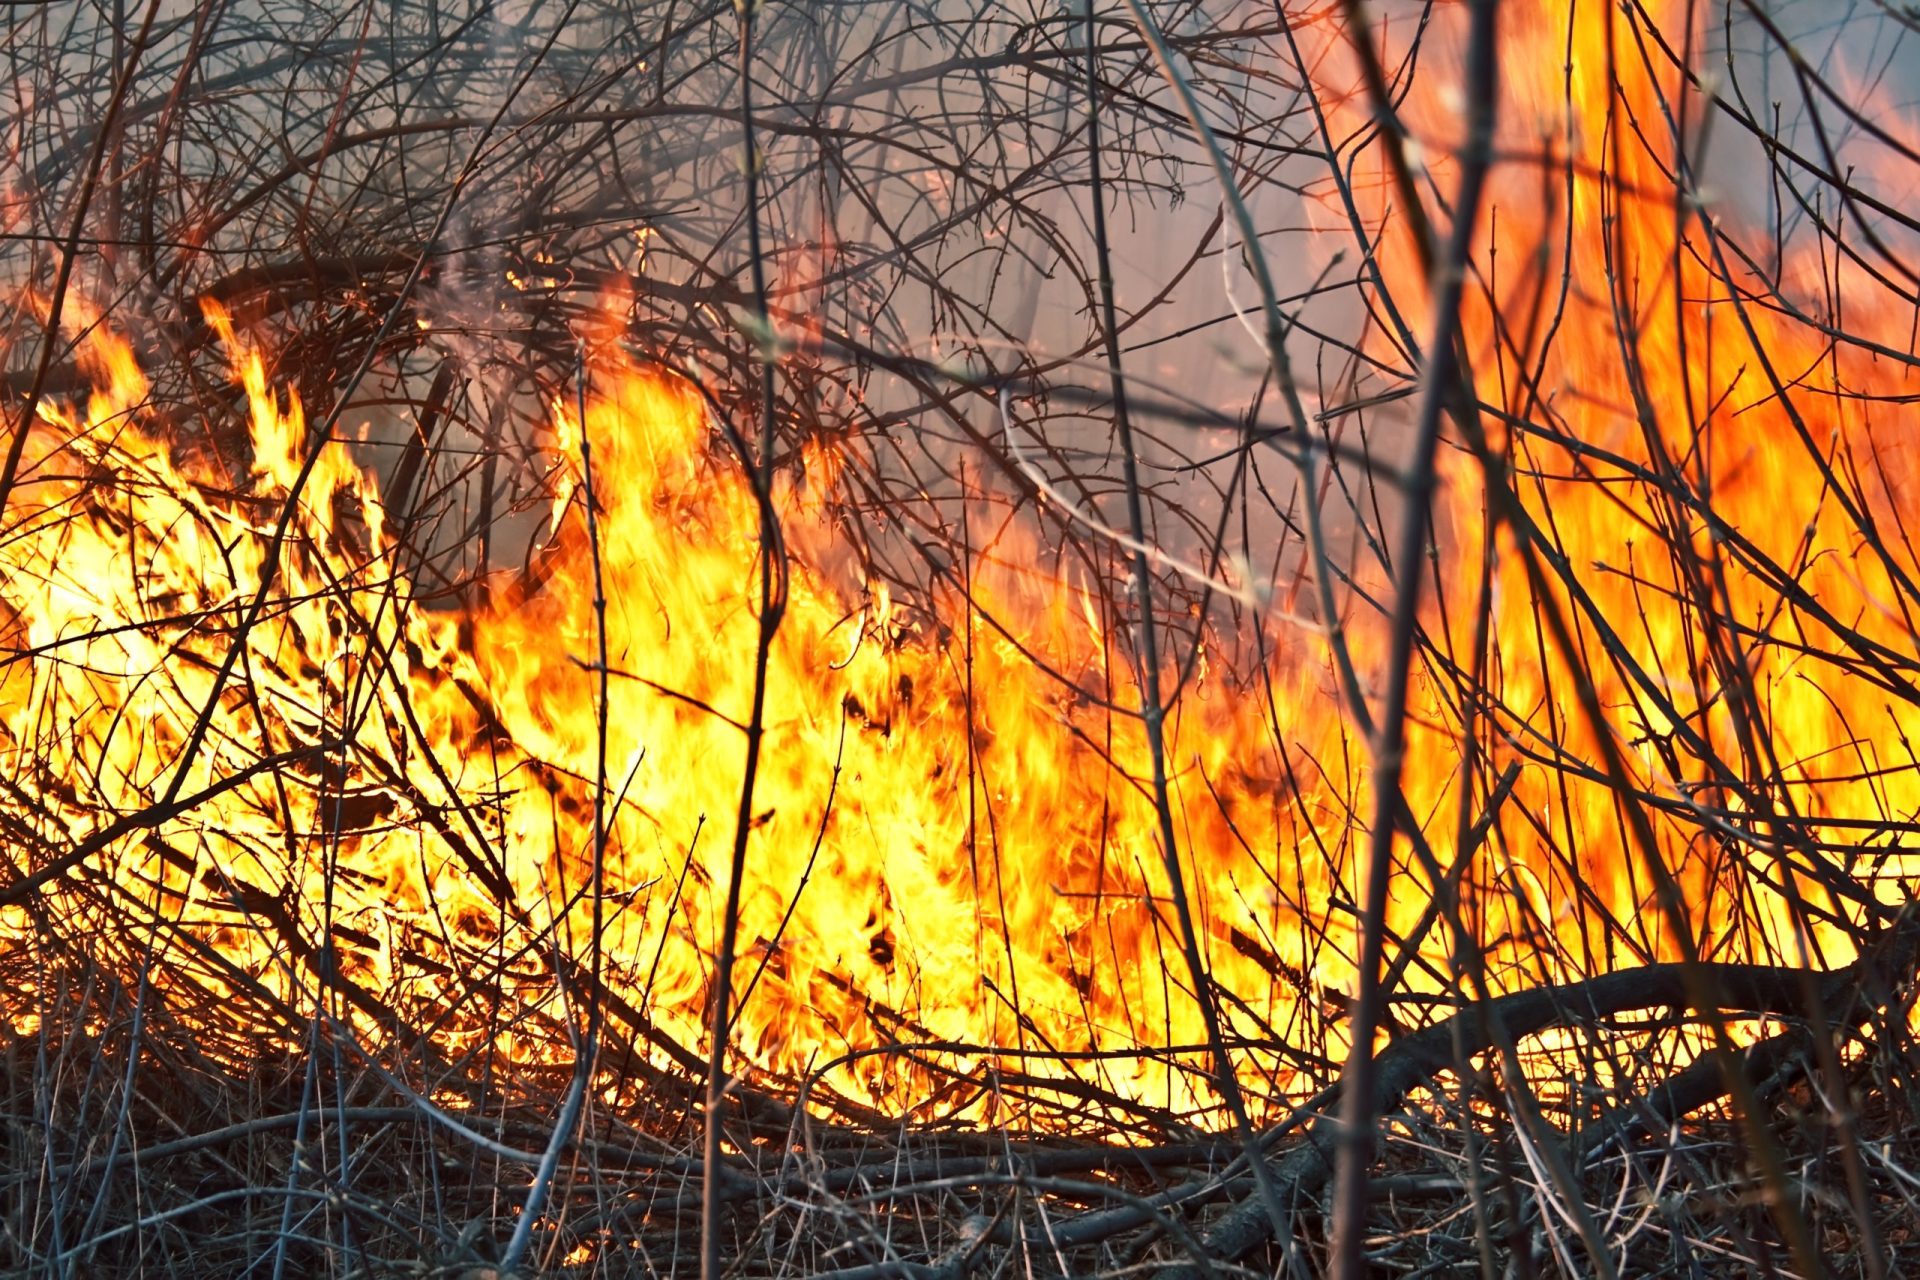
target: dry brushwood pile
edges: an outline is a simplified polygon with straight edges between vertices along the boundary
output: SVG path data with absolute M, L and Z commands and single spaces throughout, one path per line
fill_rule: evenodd
M 1920 1270 L 1920 1116 L 1914 1110 L 1920 799 L 1920 452 L 1916 450 L 1920 25 L 1900 7 L 1766 0 L 896 2 L 61 0 L 7 7 L 0 203 L 0 1272 L 25 1276 L 663 1276 L 958 1280 L 1035 1276 L 1899 1276 Z

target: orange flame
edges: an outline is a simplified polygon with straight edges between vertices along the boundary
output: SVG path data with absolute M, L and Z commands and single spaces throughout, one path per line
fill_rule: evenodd
M 608 726 L 607 989 L 643 1024 L 688 1047 L 700 1044 L 737 793 L 754 647 L 756 508 L 692 389 L 610 355 L 594 366 L 584 417 L 554 409 L 555 502 L 540 579 L 457 618 L 418 604 L 374 485 L 344 442 L 330 441 L 295 498 L 313 424 L 224 316 L 209 310 L 249 406 L 254 475 L 243 493 L 173 457 L 141 409 L 148 391 L 130 348 L 99 324 L 81 347 L 100 388 L 84 409 L 45 409 L 8 508 L 0 576 L 14 652 L 0 687 L 0 759 L 20 787 L 0 808 L 55 853 L 126 814 L 306 747 L 305 761 L 254 777 L 106 851 L 89 873 L 166 923 L 156 981 L 200 993 L 308 1001 L 316 961 L 295 942 L 331 936 L 344 979 L 454 1047 L 489 1043 L 508 1059 L 565 1054 L 556 954 L 582 954 L 597 715 Z M 1877 460 L 1855 472 L 1882 522 L 1911 505 L 1909 457 L 1850 388 L 1884 386 L 1894 374 L 1804 324 L 1749 306 L 1750 338 L 1696 228 L 1673 213 L 1670 149 L 1602 127 L 1614 112 L 1651 120 L 1682 92 L 1675 75 L 1654 75 L 1598 6 L 1507 7 L 1505 128 L 1517 137 L 1573 99 L 1575 160 L 1566 257 L 1576 278 L 1551 350 L 1514 352 L 1530 290 L 1551 290 L 1555 267 L 1465 316 L 1483 398 L 1590 450 L 1508 430 L 1522 498 L 1625 653 L 1610 662 L 1589 620 L 1577 666 L 1542 642 L 1534 590 L 1503 549 L 1488 553 L 1496 733 L 1477 730 L 1494 769 L 1519 761 L 1518 781 L 1461 885 L 1501 981 L 1514 985 L 1675 954 L 1602 779 L 1580 774 L 1595 752 L 1566 689 L 1589 676 L 1663 812 L 1662 854 L 1686 887 L 1699 937 L 1742 953 L 1794 948 L 1779 876 L 1824 904 L 1831 896 L 1781 862 L 1792 851 L 1724 839 L 1755 812 L 1671 743 L 1687 726 L 1726 759 L 1741 739 L 1706 665 L 1675 544 L 1728 562 L 1723 611 L 1757 636 L 1747 658 L 1782 765 L 1768 796 L 1819 822 L 1920 811 L 1913 762 L 1887 751 L 1920 736 L 1920 717 L 1867 673 L 1816 659 L 1851 642 L 1728 556 L 1699 513 L 1678 513 L 1626 479 L 1663 455 L 1681 459 L 1722 520 L 1887 653 L 1913 648 L 1894 579 L 1913 559 L 1881 560 L 1810 473 L 1806 442 L 1759 369 L 1771 359 L 1825 457 Z M 902 1054 L 848 1055 L 900 1042 L 963 1043 L 1006 1054 L 1019 1071 L 1189 1112 L 1217 1104 L 1193 1072 L 1203 1025 L 1174 955 L 1141 729 L 1055 677 L 1127 709 L 1139 696 L 1101 598 L 1041 564 L 1031 536 L 1003 529 L 911 608 L 879 585 L 852 601 L 801 556 L 773 659 L 764 768 L 742 906 L 741 1053 L 754 1067 L 793 1076 L 828 1067 L 821 1085 L 863 1100 L 981 1119 L 995 1106 Z M 1354 821 L 1368 785 L 1322 670 L 1291 656 L 1239 682 L 1213 662 L 1168 726 L 1181 852 L 1228 1020 L 1247 1038 L 1340 1044 L 1338 992 L 1351 980 Z M 1462 727 L 1456 690 L 1431 666 L 1417 689 L 1405 787 L 1445 860 L 1455 855 Z M 1468 655 L 1483 555 L 1482 476 L 1463 454 L 1447 460 L 1448 586 L 1427 621 L 1439 649 Z M 1562 243 L 1533 167 L 1507 165 L 1497 177 L 1487 239 L 1509 263 Z M 830 545 L 834 456 L 815 450 L 775 496 L 796 545 Z M 608 592 L 609 705 L 598 707 L 585 502 L 592 500 Z M 245 635 L 236 628 L 264 573 L 282 507 L 291 520 L 269 609 Z M 1607 266 L 1633 293 L 1642 384 L 1627 379 Z M 1422 871 L 1406 871 L 1389 914 L 1396 935 L 1412 932 L 1430 896 Z M 1288 1087 L 1284 1053 L 1243 1055 L 1250 1088 Z M 1447 942 L 1433 935 L 1408 981 L 1437 990 Z M 33 918 L 18 905 L 0 915 L 4 946 L 31 946 Z M 502 991 L 519 1013 L 458 1012 L 475 986 Z M 184 767 L 174 759 L 208 705 L 216 728 Z M 1388 246 L 1389 283 L 1419 285 L 1405 246 Z M 1518 358 L 1541 360 L 1540 403 L 1511 375 Z M 595 448 L 595 493 L 584 494 L 576 447 Z M 1897 898 L 1893 852 L 1868 893 Z M 1148 1046 L 1179 1054 L 1047 1056 Z M 1376 639 L 1361 622 L 1352 633 L 1365 669 Z M 214 677 L 234 644 L 244 649 L 224 687 Z M 1663 706 L 1623 668 L 1650 672 Z

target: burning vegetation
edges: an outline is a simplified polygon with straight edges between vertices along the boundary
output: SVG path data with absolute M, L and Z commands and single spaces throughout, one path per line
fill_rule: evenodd
M 148 2 L 119 12 L 53 3 L 8 12 L 0 558 L 0 1042 L 6 1073 L 0 1268 L 29 1275 L 810 1275 L 863 1280 L 1090 1274 L 1894 1275 L 1920 1260 L 1920 1120 L 1910 1100 L 1920 802 L 1920 554 L 1912 543 L 1915 292 L 1910 17 L 1756 3 L 1229 4 L 300 7 Z

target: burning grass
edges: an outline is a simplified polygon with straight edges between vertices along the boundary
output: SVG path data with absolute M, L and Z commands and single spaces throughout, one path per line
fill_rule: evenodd
M 1876 967 L 1821 980 L 1818 1019 L 1790 1016 L 1807 998 L 1796 969 L 1715 970 L 1730 1006 L 1779 1012 L 1742 1030 L 1741 1072 L 1758 1109 L 1737 1118 L 1726 1112 L 1727 1076 L 1687 1045 L 1681 976 L 1671 968 L 1549 993 L 1525 993 L 1395 1042 L 1381 1057 L 1382 1156 L 1374 1170 L 1365 1249 L 1373 1267 L 1396 1274 L 1473 1274 L 1486 1256 L 1523 1272 L 1592 1269 L 1582 1238 L 1590 1232 L 1618 1274 L 1749 1274 L 1757 1259 L 1792 1268 L 1751 1157 L 1756 1119 L 1789 1175 L 1788 1186 L 1835 1275 L 1872 1275 L 1871 1257 L 1895 1273 L 1912 1254 L 1913 1121 L 1907 1084 L 1917 1059 L 1896 994 Z M 228 1067 L 207 1056 L 206 1019 L 172 1023 L 168 1009 L 99 975 L 64 985 L 56 1033 L 9 1037 L 5 1051 L 7 1168 L 35 1170 L 40 1185 L 14 1183 L 13 1237 L 66 1242 L 60 1253 L 22 1262 L 99 1274 L 250 1274 L 268 1265 L 299 1275 L 496 1275 L 505 1234 L 568 1084 L 565 1068 L 518 1072 L 511 1096 L 484 1073 L 433 1060 L 429 1043 L 410 1062 L 358 1060 L 356 1045 L 328 1040 Z M 745 1089 L 728 1125 L 722 1214 L 730 1273 L 745 1276 L 921 1277 L 1150 1271 L 1173 1276 L 1325 1266 L 1332 1123 L 1321 1097 L 1263 1138 L 1293 1233 L 1279 1246 L 1239 1145 L 1162 1108 L 1110 1109 L 1124 1143 L 819 1117 L 779 1096 Z M 523 1270 L 558 1275 L 681 1275 L 692 1263 L 702 1220 L 699 1088 L 686 1074 L 627 1068 L 616 1077 L 645 1088 L 585 1111 Z M 1057 1081 L 989 1074 L 975 1083 L 1044 1109 L 1061 1103 Z M 1816 1027 L 1839 1036 L 1846 1096 L 1837 1108 L 1817 1064 Z M 1884 955 L 1910 972 L 1914 937 Z M 434 1081 L 430 1100 L 400 1080 Z M 1563 1144 L 1557 1174 L 1545 1144 Z
M 35 1274 L 721 1274 L 887 1277 L 1124 1273 L 1896 1274 L 1913 1247 L 1911 853 L 1920 782 L 1909 396 L 1913 225 L 1891 194 L 1916 154 L 1757 8 L 1738 27 L 1798 80 L 1805 121 L 1753 115 L 1727 33 L 1728 86 L 1702 78 L 1708 26 L 1678 7 L 1467 5 L 1414 26 L 1282 9 L 1200 28 L 1158 5 L 1056 18 L 741 13 L 637 27 L 618 8 L 572 15 L 532 54 L 506 30 L 400 19 L 385 50 L 312 32 L 313 65 L 281 58 L 256 16 L 166 15 L 155 0 L 136 33 L 28 18 L 9 37 L 56 84 L 88 40 L 113 51 L 84 122 L 44 93 L 21 111 L 0 556 L 0 949 L 7 1068 L 4 1265 Z M 1751 132 L 1771 173 L 1772 217 L 1714 204 L 1709 124 Z M 383 95 L 423 58 L 447 110 L 417 120 Z M 1171 300 L 1194 267 L 1219 265 L 1224 313 L 1196 321 Z M 1217 330 L 1247 340 L 1203 368 L 1146 365 Z M 268 163 L 248 136 L 278 100 L 293 160 Z M 1212 184 L 1219 217 L 1183 213 L 1188 183 Z M 1159 257 L 1153 226 L 1192 233 L 1191 255 Z M 277 100 L 232 88 L 251 74 L 286 76 Z

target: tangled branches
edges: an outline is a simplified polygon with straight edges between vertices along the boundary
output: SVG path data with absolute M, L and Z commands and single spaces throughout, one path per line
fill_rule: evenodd
M 49 4 L 9 14 L 0 622 L 0 968 L 7 976 L 9 1267 L 38 1271 L 705 1270 L 872 1277 L 1237 1266 L 1322 1270 L 1894 1272 L 1914 1226 L 1903 1127 L 1912 967 L 1905 912 L 1919 793 L 1914 462 L 1900 431 L 1918 296 L 1904 186 L 1920 158 L 1897 119 L 1906 21 L 1890 11 L 1826 27 L 1778 7 L 1273 4 L 400 5 L 148 4 L 123 11 Z

